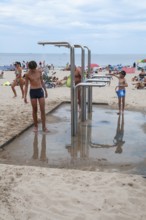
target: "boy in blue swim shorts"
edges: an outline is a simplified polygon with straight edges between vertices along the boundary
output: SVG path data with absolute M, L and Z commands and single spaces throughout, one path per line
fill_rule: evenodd
M 115 74 L 111 74 L 111 75 L 116 77 L 116 79 L 117 77 L 119 81 L 118 86 L 116 86 L 115 90 L 117 94 L 118 98 L 119 113 L 118 111 L 117 115 L 118 114 L 124 113 L 125 105 L 125 98 L 126 92 L 125 87 L 128 87 L 128 85 L 125 79 L 126 73 L 125 71 L 123 71 L 119 72 L 116 76 Z
M 24 102 L 27 103 L 27 99 L 28 85 L 30 82 L 30 89 L 29 93 L 32 107 L 32 112 L 34 124 L 34 132 L 37 132 L 38 130 L 38 121 L 37 117 L 38 107 L 38 102 L 39 104 L 41 114 L 42 126 L 42 130 L 45 132 L 49 132 L 47 128 L 46 127 L 45 108 L 45 97 L 46 99 L 48 95 L 47 92 L 44 82 L 43 83 L 42 72 L 37 67 L 37 63 L 34 61 L 30 61 L 28 64 L 29 71 L 25 74 L 25 83 L 24 98 Z

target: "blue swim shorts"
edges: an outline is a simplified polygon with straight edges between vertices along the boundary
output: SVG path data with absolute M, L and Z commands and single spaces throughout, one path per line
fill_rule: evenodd
M 127 92 L 123 89 L 121 90 L 116 91 L 118 98 L 123 97 L 125 97 L 126 93 Z
M 44 92 L 42 88 L 37 88 L 39 89 L 30 89 L 30 98 L 33 99 L 37 99 L 45 97 L 44 96 Z

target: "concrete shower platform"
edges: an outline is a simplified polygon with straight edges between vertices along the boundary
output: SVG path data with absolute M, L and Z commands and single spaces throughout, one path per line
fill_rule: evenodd
M 78 115 L 79 119 L 78 126 L 78 133 L 76 137 L 71 137 L 71 133 L 70 104 L 63 104 L 47 115 L 47 126 L 51 133 L 46 134 L 41 131 L 41 123 L 39 126 L 39 132 L 35 134 L 33 131 L 33 126 L 12 141 L 0 150 L 0 163 L 20 165 L 27 165 L 47 167 L 89 170 L 96 171 L 118 172 L 139 174 L 146 176 L 146 116 L 144 113 L 135 111 L 125 111 L 124 115 L 118 116 L 116 113 L 117 111 L 106 105 L 93 105 L 93 110 L 92 114 L 87 114 L 88 118 L 86 122 L 80 122 L 80 115 Z

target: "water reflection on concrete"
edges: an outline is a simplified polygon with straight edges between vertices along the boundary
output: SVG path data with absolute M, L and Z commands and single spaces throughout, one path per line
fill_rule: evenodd
M 47 121 L 48 127 L 51 132 L 47 134 L 44 133 L 40 130 L 37 134 L 33 133 L 32 128 L 29 129 L 4 148 L 4 150 L 0 152 L 0 163 L 17 164 L 64 168 L 69 168 L 87 170 L 112 171 L 119 172 L 134 173 L 146 175 L 146 123 L 146 115 L 140 112 L 125 111 L 125 114 L 118 116 L 115 110 L 111 109 L 107 106 L 93 106 L 93 113 L 88 115 L 88 120 L 85 122 L 78 122 L 78 135 L 75 137 L 71 137 L 70 114 L 70 105 L 63 105 L 47 116 Z
M 44 132 L 42 135 L 41 145 L 40 156 L 39 153 L 38 138 L 38 133 L 36 133 L 34 134 L 33 149 L 33 154 L 32 158 L 35 159 L 40 159 L 42 161 L 48 161 L 48 158 L 46 156 L 46 135 Z

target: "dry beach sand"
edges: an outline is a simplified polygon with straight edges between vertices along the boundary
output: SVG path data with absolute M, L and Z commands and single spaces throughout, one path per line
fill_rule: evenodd
M 146 179 L 140 176 L 116 173 L 97 172 L 47 168 L 37 167 L 19 166 L 0 164 L 0 220 L 25 220 L 29 219 L 42 220 L 114 220 L 146 220 Z M 18 134 L 32 123 L 31 108 L 30 102 L 25 105 L 21 97 L 20 88 L 16 87 L 18 98 L 12 98 L 13 95 L 10 86 L 4 86 L 0 85 L 0 90 L 1 102 L 0 109 L 0 145 L 2 145 L 7 141 Z M 129 85 L 127 89 L 126 102 L 126 109 L 134 110 L 138 110 L 146 113 L 146 89 L 139 90 L 135 89 L 131 82 L 131 78 L 139 72 L 135 74 L 127 74 L 126 78 Z M 117 109 L 117 98 L 114 90 L 117 83 L 117 78 L 112 78 L 111 85 L 106 87 L 93 89 L 93 102 L 107 103 Z M 46 112 L 48 112 L 61 102 L 70 100 L 70 89 L 65 86 L 48 89 L 48 97 L 46 100 Z M 7 81 L 11 82 L 14 78 L 14 72 L 4 72 L 4 79 L 0 79 L 1 84 Z M 71 74 L 67 71 L 62 71 L 56 70 L 56 75 L 60 79 Z

